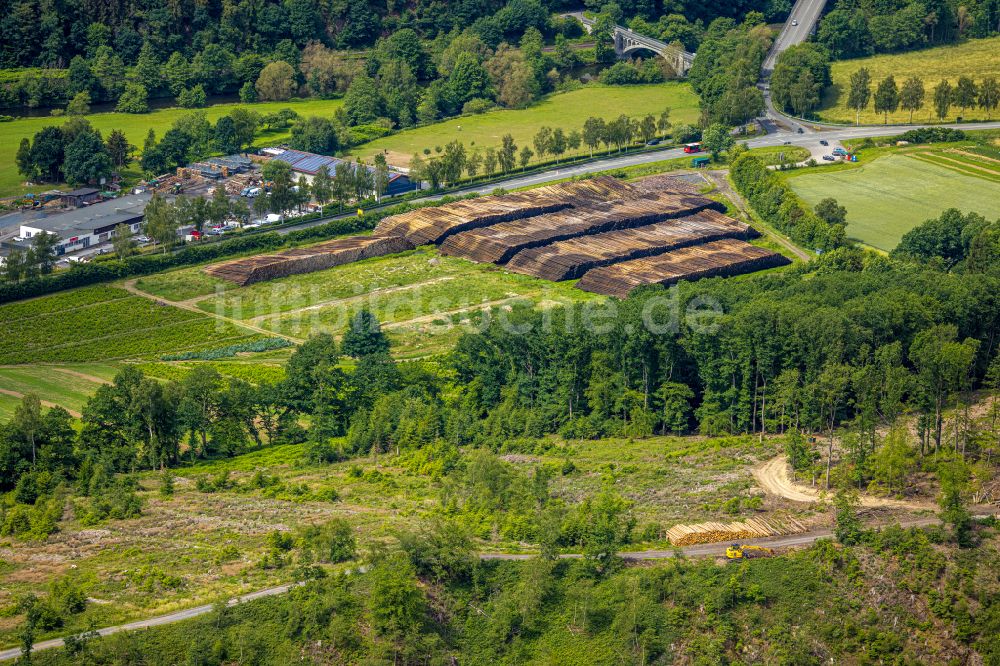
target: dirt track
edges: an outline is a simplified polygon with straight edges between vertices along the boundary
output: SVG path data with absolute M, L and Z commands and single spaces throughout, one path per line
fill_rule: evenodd
M 814 503 L 822 500 L 820 490 L 797 484 L 789 475 L 787 456 L 783 455 L 767 461 L 753 470 L 753 474 L 758 483 L 766 492 L 789 500 L 803 502 Z M 914 510 L 936 510 L 936 506 L 928 502 L 914 502 L 861 495 L 860 502 L 862 506 L 867 507 L 900 508 Z
M 69 414 L 75 418 L 81 418 L 82 414 L 78 411 L 67 408 L 47 400 L 39 400 L 41 405 L 48 408 L 61 407 L 66 410 Z M 24 398 L 25 394 L 16 391 L 5 389 L 0 389 L 0 394 L 20 399 Z

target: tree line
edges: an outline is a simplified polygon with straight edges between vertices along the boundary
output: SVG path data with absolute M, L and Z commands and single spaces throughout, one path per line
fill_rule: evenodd
M 603 145 L 605 150 L 627 151 L 632 144 L 643 144 L 662 136 L 673 128 L 673 136 L 677 143 L 696 139 L 700 134 L 697 128 L 684 124 L 674 127 L 670 120 L 670 109 L 666 108 L 658 115 L 648 114 L 641 118 L 632 118 L 623 114 L 610 121 L 594 116 L 587 119 L 580 130 L 567 131 L 559 127 L 541 126 L 528 145 L 519 146 L 510 133 L 502 135 L 499 147 L 490 146 L 483 149 L 477 146 L 468 149 L 462 141 L 454 140 L 443 146 L 424 149 L 422 154 L 413 155 L 409 163 L 411 180 L 428 182 L 432 188 L 453 184 L 463 177 L 474 178 L 481 176 L 489 178 L 497 174 L 509 174 L 519 168 L 524 171 L 535 161 L 540 164 L 545 162 L 548 155 L 557 165 L 566 153 L 580 154 L 580 148 L 587 148 L 591 157 Z
M 889 114 L 901 110 L 909 112 L 909 122 L 913 122 L 913 114 L 924 107 L 927 93 L 923 79 L 918 76 L 908 77 L 900 86 L 891 74 L 882 79 L 872 91 L 873 80 L 867 67 L 861 67 L 850 76 L 847 107 L 855 111 L 859 122 L 861 113 L 871 106 L 876 114 L 882 114 L 887 124 Z M 947 78 L 936 83 L 930 94 L 931 109 L 940 122 L 947 118 L 953 107 L 959 107 L 962 118 L 967 109 L 981 108 L 989 119 L 1000 104 L 1000 84 L 995 76 L 985 76 L 978 85 L 973 77 L 961 76 L 954 87 Z
M 858 2 L 854 0 L 839 0 L 819 22 L 815 40 L 828 50 L 835 59 L 857 58 L 877 53 L 890 53 L 922 48 L 932 45 L 954 42 L 963 38 L 981 38 L 993 35 L 1000 31 L 1000 8 L 989 0 L 974 0 L 958 3 L 941 0 L 909 0 L 891 3 Z

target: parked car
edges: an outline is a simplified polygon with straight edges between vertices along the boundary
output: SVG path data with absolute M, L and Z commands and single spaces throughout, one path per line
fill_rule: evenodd
M 135 241 L 140 244 L 146 244 L 151 242 L 151 240 L 148 236 L 142 235 L 135 237 Z
M 647 146 L 654 146 L 660 144 L 661 140 L 657 138 L 654 138 L 647 142 L 646 143 Z
M 832 155 L 824 155 L 823 154 L 822 159 L 826 161 L 834 161 L 837 159 Z

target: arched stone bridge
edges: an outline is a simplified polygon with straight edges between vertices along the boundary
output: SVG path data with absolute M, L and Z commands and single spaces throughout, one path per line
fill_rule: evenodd
M 614 46 L 616 54 L 623 58 L 642 50 L 650 51 L 662 57 L 670 63 L 679 76 L 686 76 L 692 65 L 695 54 L 653 38 L 637 33 L 626 27 L 615 25 L 613 32 Z M 588 33 L 590 33 L 595 23 L 592 19 L 585 17 L 582 12 L 568 14 L 581 21 Z

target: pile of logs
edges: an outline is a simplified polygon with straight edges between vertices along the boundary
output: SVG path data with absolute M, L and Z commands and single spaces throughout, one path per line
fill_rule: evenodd
M 587 236 L 613 230 L 635 228 L 669 219 L 685 216 L 705 209 L 723 209 L 722 205 L 702 196 L 667 194 L 649 194 L 637 197 L 576 206 L 570 209 L 517 221 L 498 224 L 457 234 L 446 240 L 441 246 L 441 253 L 463 257 L 479 262 L 507 263 L 520 251 L 580 236 Z
M 666 534 L 673 546 L 685 546 L 706 543 L 727 542 L 738 542 L 744 540 L 806 532 L 807 528 L 792 517 L 772 518 L 758 518 L 754 517 L 743 521 L 728 523 L 710 522 L 688 525 L 679 524 L 667 529 Z
M 599 294 L 624 298 L 634 289 L 640 286 L 653 284 L 668 285 L 684 280 L 694 280 L 706 277 L 728 277 L 789 264 L 789 260 L 780 254 L 733 239 L 725 239 L 672 251 L 656 256 L 628 261 L 592 269 L 583 276 L 576 286 L 583 290 Z
M 412 245 L 400 237 L 355 236 L 337 239 L 306 247 L 295 248 L 268 255 L 258 255 L 211 265 L 202 270 L 205 274 L 232 282 L 240 286 L 297 274 L 313 272 L 345 264 L 413 249 Z
M 454 234 L 507 221 L 524 219 L 569 208 L 590 202 L 634 195 L 634 188 L 611 177 L 600 177 L 593 179 L 563 183 L 510 194 L 488 196 L 458 201 L 437 206 L 427 207 L 386 218 L 379 223 L 374 233 L 378 236 L 403 236 L 415 246 L 432 243 L 439 244 Z
M 574 238 L 520 251 L 510 261 L 507 266 L 512 271 L 552 281 L 576 279 L 591 269 L 619 262 L 662 254 L 673 250 L 726 238 L 749 240 L 760 235 L 752 227 L 712 210 L 704 210 L 693 215 L 630 229 L 624 229 Z M 458 239 L 465 234 L 461 234 L 448 241 Z

